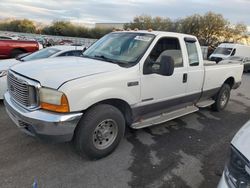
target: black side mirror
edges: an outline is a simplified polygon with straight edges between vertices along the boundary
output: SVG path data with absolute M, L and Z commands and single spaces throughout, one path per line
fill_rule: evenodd
M 87 47 L 84 47 L 82 51 L 83 52 L 85 52 L 87 49 Z
M 160 60 L 159 74 L 162 75 L 167 76 L 171 76 L 173 74 L 174 70 L 174 62 L 173 58 L 169 56 L 165 56 L 163 55 Z

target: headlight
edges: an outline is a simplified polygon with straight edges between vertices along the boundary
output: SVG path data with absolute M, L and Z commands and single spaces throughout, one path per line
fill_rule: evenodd
M 0 77 L 6 76 L 7 74 L 7 70 L 4 70 L 0 71 Z
M 40 98 L 40 104 L 42 109 L 48 110 L 56 112 L 69 112 L 69 106 L 67 98 L 65 94 L 59 91 L 52 89 L 46 88 L 42 88 L 39 90 Z
M 225 177 L 229 187 L 236 188 L 249 188 L 250 186 L 250 182 L 249 165 L 249 161 L 236 149 L 232 146 L 231 148 L 231 152 L 230 159 L 225 169 Z

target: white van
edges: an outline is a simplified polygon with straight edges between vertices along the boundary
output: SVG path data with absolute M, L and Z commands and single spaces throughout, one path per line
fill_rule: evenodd
M 231 56 L 249 57 L 250 57 L 250 46 L 243 45 L 239 44 L 227 43 L 223 43 L 219 45 L 211 55 L 210 54 L 209 60 L 218 62 Z

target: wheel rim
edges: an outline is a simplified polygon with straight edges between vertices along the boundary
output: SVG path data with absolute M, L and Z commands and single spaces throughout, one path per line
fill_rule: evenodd
M 102 150 L 108 148 L 113 143 L 117 136 L 118 132 L 118 128 L 117 124 L 114 120 L 110 119 L 107 119 L 98 124 L 98 125 L 95 129 L 93 133 L 93 143 L 96 148 Z
M 224 91 L 221 96 L 221 100 L 220 101 L 221 107 L 224 107 L 228 101 L 229 93 L 226 91 Z

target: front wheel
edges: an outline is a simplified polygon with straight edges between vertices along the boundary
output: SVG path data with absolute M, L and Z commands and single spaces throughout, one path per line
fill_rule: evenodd
M 76 148 L 81 155 L 87 155 L 91 159 L 96 159 L 104 157 L 114 151 L 123 137 L 125 130 L 125 122 L 123 114 L 118 109 L 111 105 L 105 104 L 101 104 L 91 108 L 80 121 L 76 130 L 74 139 Z
M 227 84 L 223 84 L 220 90 L 216 96 L 215 98 L 215 102 L 212 106 L 212 109 L 215 111 L 220 111 L 224 109 L 227 105 L 230 98 L 230 93 L 231 89 L 229 85 Z

